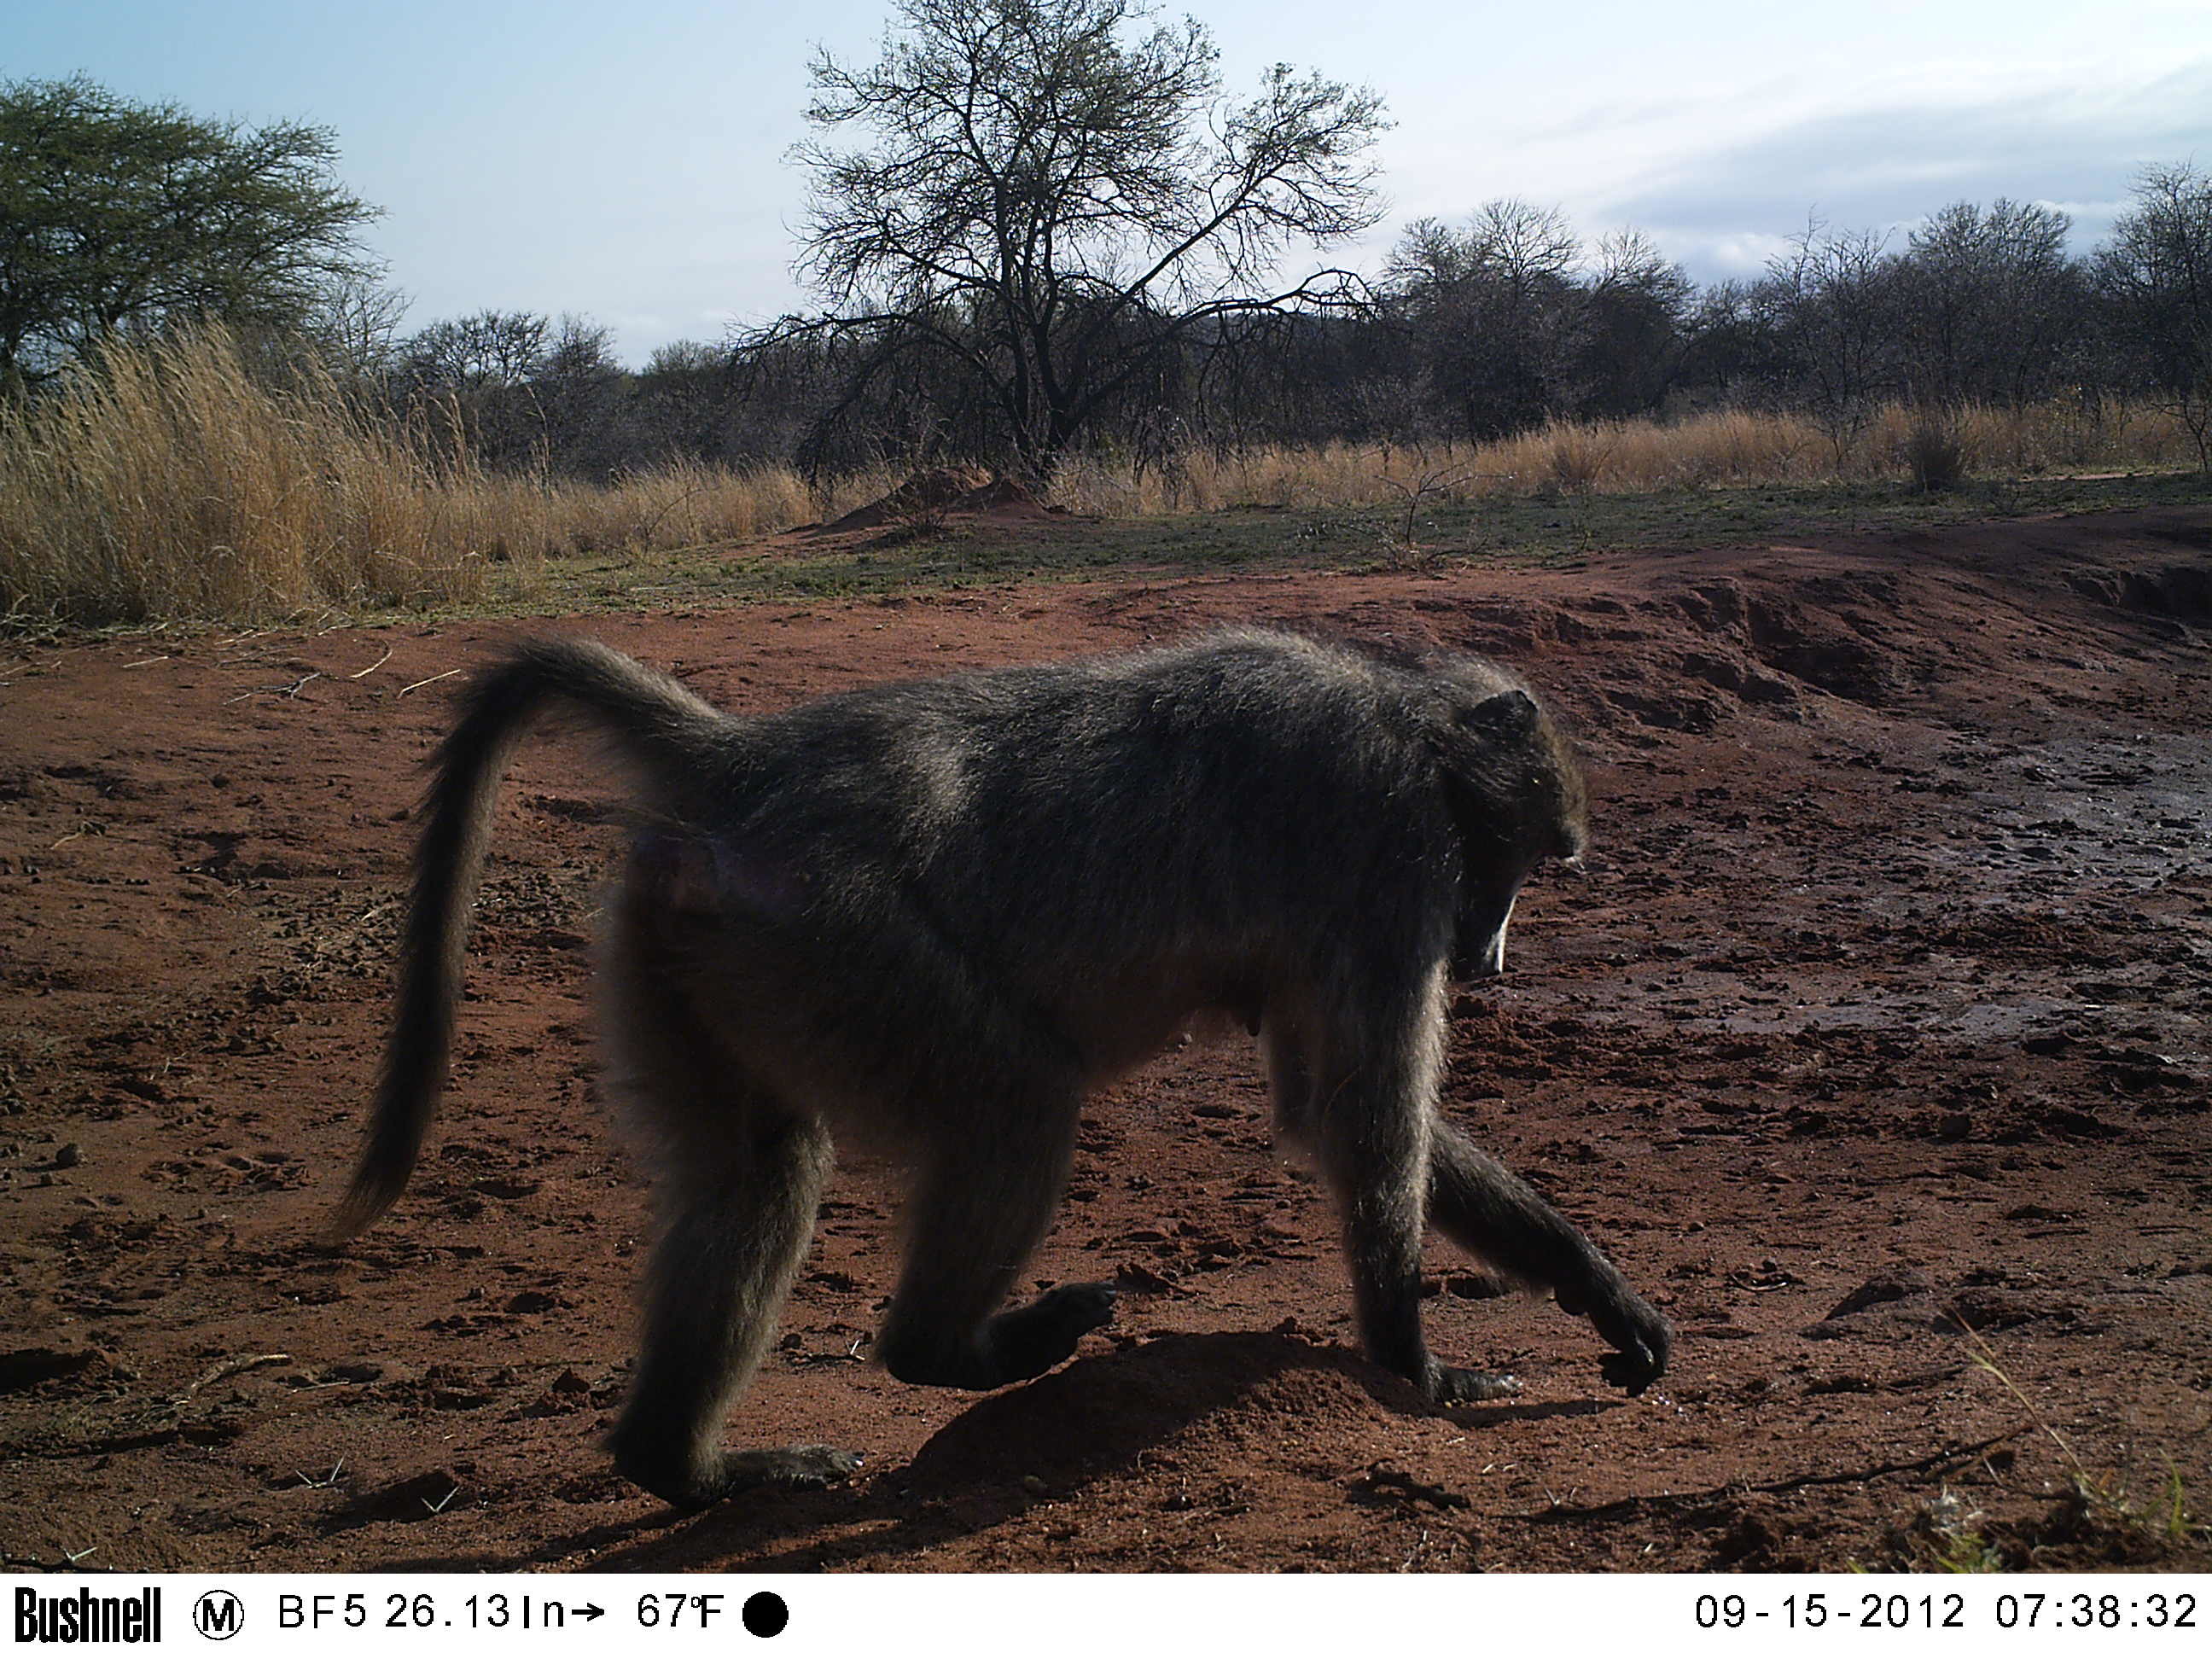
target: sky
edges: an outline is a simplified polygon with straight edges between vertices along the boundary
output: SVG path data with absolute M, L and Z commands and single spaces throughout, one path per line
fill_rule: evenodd
M 1587 239 L 1633 224 L 1701 283 L 1755 274 L 1817 215 L 1833 228 L 1907 232 L 1950 202 L 2035 201 L 2069 213 L 2081 251 L 2102 237 L 2145 166 L 2212 162 L 2212 4 L 2201 0 L 1584 0 L 1559 8 L 1449 0 L 1168 0 L 1164 13 L 1196 16 L 1220 46 L 1225 91 L 1249 95 L 1267 64 L 1283 61 L 1380 92 L 1394 124 L 1376 151 L 1391 210 L 1376 229 L 1327 262 L 1376 271 L 1410 219 L 1463 220 L 1485 201 L 1508 196 L 1564 211 Z M 411 301 L 407 328 L 488 307 L 582 315 L 610 328 L 630 363 L 676 339 L 708 340 L 808 304 L 790 269 L 807 182 L 786 154 L 806 137 L 807 65 L 818 48 L 854 64 L 872 62 L 893 14 L 890 0 L 679 4 L 665 0 L 0 0 L 0 80 L 52 79 L 82 71 L 124 96 L 249 123 L 295 118 L 334 130 L 345 186 L 385 210 L 364 239 Z

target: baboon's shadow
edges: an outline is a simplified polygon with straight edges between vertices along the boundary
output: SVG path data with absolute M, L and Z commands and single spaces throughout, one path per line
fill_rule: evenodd
M 1045 1499 L 1068 1498 L 1098 1480 L 1139 1469 L 1144 1456 L 1207 1417 L 1244 1411 L 1255 1419 L 1290 1419 L 1304 1406 L 1340 1409 L 1355 1389 L 1391 1413 L 1431 1417 L 1438 1413 L 1406 1382 L 1351 1350 L 1275 1333 L 1231 1332 L 1159 1337 L 1107 1355 L 1079 1359 L 1051 1374 L 979 1399 L 933 1436 L 910 1460 L 835 1489 L 753 1492 L 690 1516 L 671 1510 L 556 1539 L 510 1559 L 484 1553 L 389 1563 L 386 1571 L 507 1571 L 561 1563 L 586 1547 L 596 1551 L 594 1571 L 813 1571 L 920 1552 L 994 1527 Z M 1443 1413 L 1463 1427 L 1605 1411 L 1607 1404 L 1594 1401 L 1453 1407 Z
M 1164 1336 L 1109 1355 L 1080 1359 L 1042 1378 L 981 1398 L 933 1436 L 908 1462 L 844 1489 L 736 1500 L 603 1556 L 599 1565 L 610 1571 L 742 1566 L 749 1571 L 807 1571 L 920 1551 L 995 1526 L 1045 1498 L 1067 1497 L 1098 1480 L 1137 1469 L 1143 1456 L 1204 1419 L 1249 1406 L 1259 1414 L 1287 1415 L 1303 1396 L 1342 1401 L 1345 1393 L 1328 1380 L 1340 1376 L 1389 1412 L 1420 1417 L 1437 1413 L 1411 1386 L 1352 1351 L 1277 1334 L 1237 1332 Z M 1465 1426 L 1605 1409 L 1595 1401 L 1453 1407 L 1447 1415 Z

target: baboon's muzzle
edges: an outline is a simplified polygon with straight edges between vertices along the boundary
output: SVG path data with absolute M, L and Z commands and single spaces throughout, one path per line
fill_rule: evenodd
M 1451 966 L 1452 977 L 1461 981 L 1474 981 L 1498 976 L 1504 972 L 1506 935 L 1517 892 L 1517 886 L 1485 896 L 1480 902 L 1462 908 L 1457 944 Z

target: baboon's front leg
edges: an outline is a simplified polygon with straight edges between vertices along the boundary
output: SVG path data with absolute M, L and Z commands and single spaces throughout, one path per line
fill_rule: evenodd
M 1319 1159 L 1343 1207 L 1345 1243 L 1364 1346 L 1372 1359 L 1411 1381 L 1430 1399 L 1440 1403 L 1498 1398 L 1518 1391 L 1511 1377 L 1443 1364 L 1430 1353 L 1422 1328 L 1420 1286 L 1427 1109 L 1418 1081 L 1396 1076 L 1396 1066 L 1377 1062 L 1329 1093 L 1316 1127 Z
M 1111 1320 L 1115 1288 L 1106 1282 L 1058 1285 L 1023 1306 L 1001 1310 L 1019 1273 L 1048 1226 L 1066 1180 L 1073 1148 L 1078 1101 L 1073 1091 L 1054 1091 L 1043 1097 L 1005 1097 L 977 1126 L 981 1131 L 937 1147 L 921 1172 L 909 1206 L 906 1262 L 877 1351 L 890 1374 L 906 1382 L 975 1389 L 990 1389 L 1040 1375 L 1069 1357 L 1084 1334 Z
M 1428 1131 L 1440 1064 L 1441 1006 L 1434 981 L 1397 1000 L 1376 996 L 1333 1015 L 1315 1008 L 1269 1008 L 1261 1031 L 1279 1135 L 1311 1149 L 1341 1208 L 1346 1249 L 1364 1345 L 1372 1359 L 1412 1381 L 1430 1400 L 1443 1401 L 1496 1398 L 1518 1390 L 1510 1376 L 1443 1365 L 1429 1352 L 1422 1330 L 1420 1285 Z
M 1563 1310 L 1588 1318 L 1616 1351 L 1601 1364 L 1607 1381 L 1638 1395 L 1663 1372 L 1672 1347 L 1668 1322 L 1629 1285 L 1611 1262 L 1538 1194 L 1440 1116 L 1431 1126 L 1429 1141 L 1428 1217 L 1448 1236 L 1514 1279 L 1553 1291 Z

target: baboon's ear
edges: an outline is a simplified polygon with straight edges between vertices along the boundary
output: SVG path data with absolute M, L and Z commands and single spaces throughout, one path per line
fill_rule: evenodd
M 1535 732 L 1540 714 L 1533 700 L 1524 692 L 1516 689 L 1489 698 L 1460 714 L 1460 722 L 1467 727 L 1502 740 L 1524 741 Z

